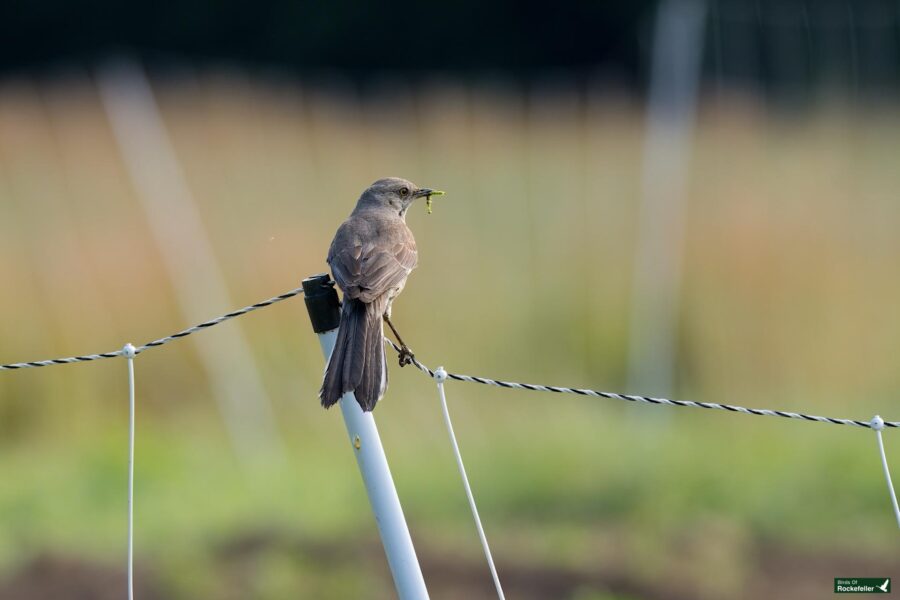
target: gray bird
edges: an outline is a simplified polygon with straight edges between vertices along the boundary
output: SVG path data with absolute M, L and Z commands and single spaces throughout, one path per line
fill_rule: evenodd
M 328 363 L 320 395 L 322 405 L 327 408 L 338 402 L 345 393 L 353 392 L 363 411 L 371 411 L 385 392 L 388 379 L 383 334 L 383 321 L 387 322 L 401 346 L 400 367 L 410 363 L 414 357 L 390 321 L 392 302 L 403 289 L 409 275 L 417 265 L 417 249 L 414 237 L 405 220 L 407 210 L 416 199 L 439 195 L 444 192 L 418 187 L 405 179 L 386 178 L 377 181 L 363 192 L 349 218 L 338 228 L 327 257 L 334 279 L 343 292 L 340 326 L 334 348 Z

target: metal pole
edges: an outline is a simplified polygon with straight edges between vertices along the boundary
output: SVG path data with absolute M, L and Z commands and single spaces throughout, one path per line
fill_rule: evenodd
M 352 392 L 346 393 L 339 402 L 349 437 L 377 524 L 390 568 L 400 600 L 425 600 L 429 598 L 423 577 L 384 452 L 372 413 L 362 411 Z M 334 345 L 340 320 L 339 302 L 333 282 L 328 274 L 321 274 L 307 278 L 302 282 L 306 304 L 314 331 L 318 334 L 323 353 L 328 361 Z
M 151 232 L 155 236 L 182 313 L 189 322 L 207 319 L 210 306 L 227 307 L 233 306 L 225 279 L 196 202 L 174 148 L 153 90 L 140 64 L 121 60 L 105 66 L 98 74 L 98 90 L 126 169 L 131 178 Z M 276 426 L 271 403 L 254 355 L 240 327 L 228 327 L 217 333 L 217 341 L 197 338 L 198 358 L 208 374 L 212 395 L 216 399 L 234 450 L 245 466 L 252 467 L 257 460 L 285 459 L 286 455 Z
M 700 72 L 706 8 L 705 0 L 668 0 L 660 4 L 656 19 L 642 173 L 642 195 L 639 209 L 637 243 L 635 258 L 629 348 L 629 388 L 649 390 L 650 394 L 664 395 L 672 393 L 677 345 L 678 303 L 680 293 L 688 177 L 688 162 L 692 149 L 692 137 Z

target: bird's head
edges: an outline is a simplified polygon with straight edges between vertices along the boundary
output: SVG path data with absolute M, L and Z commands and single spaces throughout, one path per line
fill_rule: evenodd
M 386 178 L 378 180 L 363 192 L 357 204 L 357 208 L 384 207 L 396 212 L 401 218 L 405 218 L 406 211 L 415 200 L 421 198 L 429 198 L 434 195 L 443 195 L 442 191 L 419 187 L 410 181 L 399 178 Z

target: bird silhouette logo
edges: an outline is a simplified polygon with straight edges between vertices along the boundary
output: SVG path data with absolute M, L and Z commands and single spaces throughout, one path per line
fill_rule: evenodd
M 882 585 L 876 587 L 885 593 L 889 593 L 890 579 L 891 578 L 887 578 Z

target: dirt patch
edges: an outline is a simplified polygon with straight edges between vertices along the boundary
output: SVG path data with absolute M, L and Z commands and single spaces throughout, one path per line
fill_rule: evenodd
M 393 598 L 392 583 L 380 543 L 376 540 L 360 543 L 325 543 L 293 538 L 269 531 L 253 533 L 228 540 L 214 550 L 216 569 L 231 592 L 203 600 L 229 599 L 233 597 L 254 597 L 249 589 L 240 587 L 244 577 L 264 555 L 277 555 L 308 565 L 327 577 L 331 571 L 336 578 L 349 565 L 360 565 L 367 582 L 365 598 Z M 835 576 L 897 576 L 900 572 L 900 562 L 879 557 L 830 553 L 805 553 L 772 544 L 759 544 L 747 558 L 751 575 L 745 584 L 725 595 L 717 593 L 716 598 L 742 600 L 763 598 L 800 600 L 824 598 L 832 594 L 832 581 Z M 632 600 L 683 600 L 713 597 L 701 582 L 653 582 L 641 577 L 639 570 L 622 571 L 552 567 L 544 565 L 500 561 L 501 578 L 508 597 L 520 600 L 567 599 L 590 593 L 604 592 Z M 0 583 L 0 600 L 122 600 L 125 588 L 125 569 L 74 558 L 48 555 L 36 559 Z M 449 599 L 486 600 L 496 597 L 486 566 L 480 557 L 464 557 L 432 547 L 419 548 L 419 557 L 433 600 Z M 136 597 L 142 600 L 164 600 L 175 596 L 164 593 L 165 584 L 151 569 L 141 568 L 136 575 Z M 300 586 L 283 597 L 302 598 L 344 597 L 313 592 Z
M 126 596 L 127 575 L 124 569 L 94 563 L 71 557 L 45 555 L 37 558 L 7 579 L 0 582 L 0 600 L 120 600 Z M 135 596 L 143 600 L 163 600 L 164 596 L 154 578 L 140 569 L 135 576 Z

